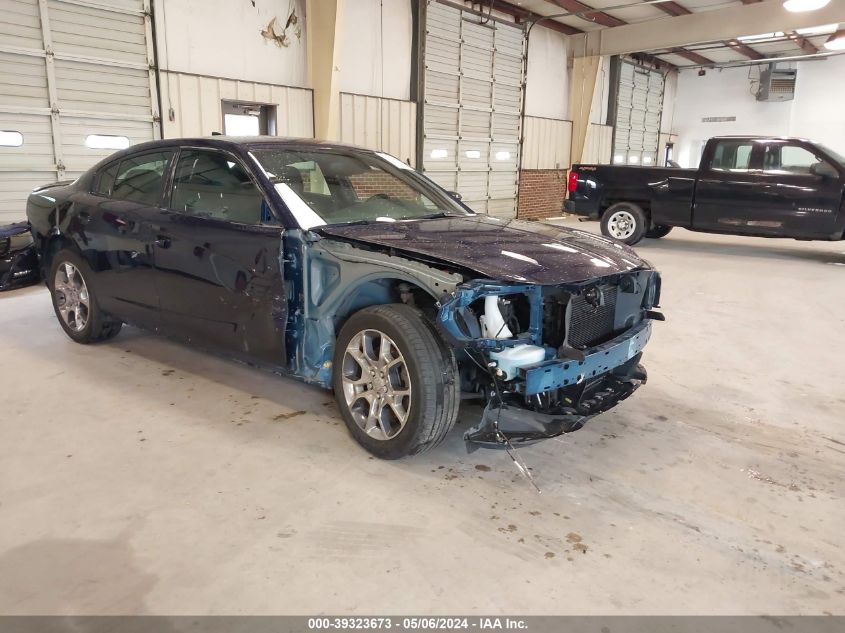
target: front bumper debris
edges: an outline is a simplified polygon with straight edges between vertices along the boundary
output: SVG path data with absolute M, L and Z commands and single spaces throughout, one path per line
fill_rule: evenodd
M 522 368 L 524 375 L 524 393 L 530 396 L 571 385 L 575 385 L 604 374 L 623 365 L 636 355 L 640 354 L 650 338 L 652 327 L 651 321 L 643 320 L 642 322 L 621 335 L 588 351 L 583 361 L 560 359 L 549 360 L 538 364 Z
M 528 409 L 513 400 L 502 399 L 498 402 L 491 401 L 485 408 L 479 423 L 467 430 L 464 437 L 469 453 L 481 446 L 492 448 L 508 448 L 510 443 L 525 444 L 555 437 L 578 430 L 594 416 L 611 408 L 631 395 L 634 391 L 647 382 L 647 373 L 639 361 L 642 355 L 638 353 L 625 364 L 598 378 L 585 382 L 578 398 L 568 408 L 557 413 L 544 413 Z

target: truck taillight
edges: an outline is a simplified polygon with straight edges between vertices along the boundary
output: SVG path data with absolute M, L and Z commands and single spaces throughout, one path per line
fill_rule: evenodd
M 578 182 L 579 174 L 575 171 L 570 171 L 568 178 L 568 192 L 573 193 L 576 191 Z

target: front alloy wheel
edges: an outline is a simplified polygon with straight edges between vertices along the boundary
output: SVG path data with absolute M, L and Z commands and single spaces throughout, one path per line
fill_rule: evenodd
M 367 329 L 356 334 L 346 347 L 341 367 L 344 398 L 353 419 L 360 429 L 370 437 L 382 441 L 391 439 L 400 433 L 407 423 L 411 411 L 412 386 L 405 359 L 395 343 L 387 334 L 375 329 Z
M 332 382 L 336 402 L 349 432 L 361 445 L 375 456 L 386 459 L 395 459 L 427 450 L 442 441 L 455 422 L 460 404 L 459 379 L 454 352 L 439 335 L 431 322 L 420 310 L 404 304 L 387 304 L 368 307 L 356 312 L 345 322 L 338 335 L 335 345 Z

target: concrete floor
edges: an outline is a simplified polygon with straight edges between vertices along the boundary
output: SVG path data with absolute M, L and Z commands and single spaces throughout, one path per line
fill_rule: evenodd
M 629 400 L 577 433 L 522 450 L 543 492 L 534 493 L 502 451 L 465 452 L 461 437 L 469 412 L 443 446 L 422 456 L 392 463 L 369 458 L 347 435 L 327 392 L 204 354 L 131 328 L 111 343 L 88 347 L 72 344 L 58 328 L 46 291 L 40 287 L 0 295 L 0 393 L 0 614 L 299 613 L 748 614 L 845 613 L 845 502 L 845 244 L 774 241 L 700 235 L 678 230 L 661 241 L 645 241 L 638 250 L 664 272 L 663 306 L 669 320 L 659 325 L 645 356 L 651 382 Z

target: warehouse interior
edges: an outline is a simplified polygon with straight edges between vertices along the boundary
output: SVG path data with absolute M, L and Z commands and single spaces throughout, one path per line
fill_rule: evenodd
M 842 391 L 845 244 L 678 230 L 635 244 L 636 253 L 661 273 L 663 323 L 657 323 L 645 354 L 649 383 L 629 399 L 572 432 L 517 450 L 469 450 L 464 435 L 482 413 L 474 401 L 462 402 L 455 427 L 439 447 L 396 461 L 375 459 L 352 441 L 330 391 L 131 326 L 98 345 L 77 345 L 64 335 L 44 283 L 0 291 L 0 431 L 0 615 L 494 614 L 559 615 L 845 615 L 845 563 L 840 534 L 845 515 L 845 396 Z M 845 0 L 141 0 L 0 0 L 0 225 L 26 221 L 29 194 L 48 183 L 78 179 L 114 153 L 150 141 L 185 138 L 275 136 L 353 145 L 394 157 L 479 215 L 598 235 L 600 227 L 564 209 L 575 165 L 697 168 L 714 136 L 807 138 L 845 156 Z

